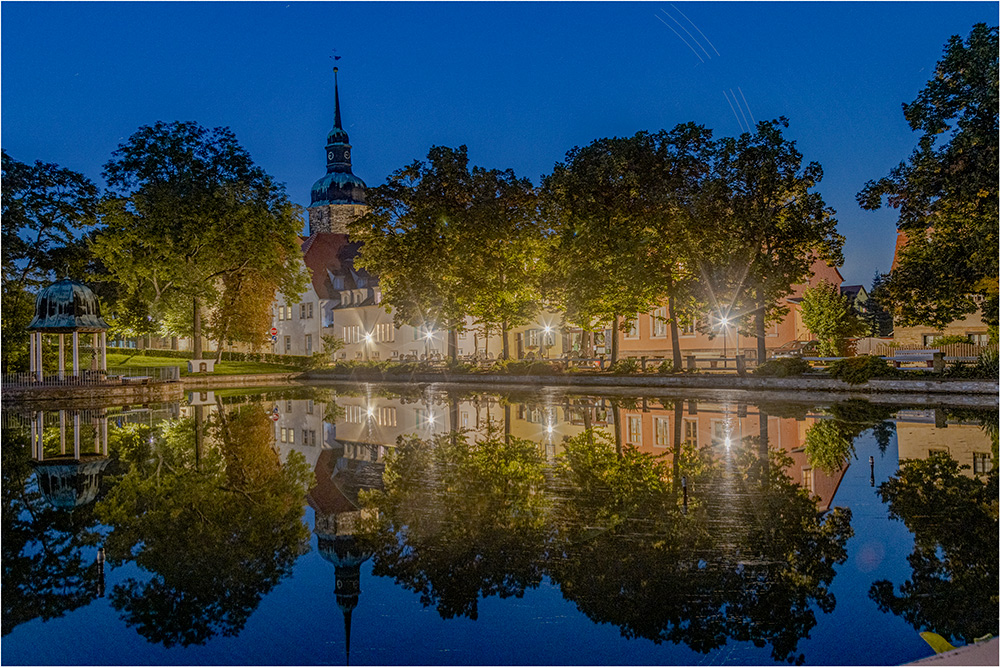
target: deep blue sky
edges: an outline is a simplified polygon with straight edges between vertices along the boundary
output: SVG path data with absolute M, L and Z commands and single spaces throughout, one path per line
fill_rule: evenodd
M 82 172 L 104 185 L 99 172 L 113 150 L 141 125 L 160 120 L 194 120 L 206 126 L 229 125 L 264 169 L 286 184 L 292 200 L 307 206 L 310 185 L 326 171 L 323 146 L 332 121 L 332 49 L 340 56 L 342 112 L 353 144 L 354 172 L 374 187 L 393 170 L 425 154 L 432 144 L 467 145 L 474 164 L 512 169 L 537 183 L 570 148 L 603 136 L 626 135 L 695 120 L 722 136 L 740 133 L 740 121 L 723 92 L 744 96 L 755 120 L 788 116 L 789 132 L 807 159 L 822 163 L 826 176 L 819 189 L 838 212 L 841 233 L 847 237 L 844 279 L 869 285 L 875 269 L 889 270 L 894 244 L 894 211 L 864 212 L 853 197 L 868 179 L 879 177 L 908 155 L 916 141 L 902 117 L 900 103 L 911 101 L 929 77 L 949 35 L 967 35 L 975 22 L 997 23 L 997 2 L 775 3 L 300 3 L 38 3 L 4 2 L 1 7 L 2 147 L 20 161 L 48 160 Z M 692 44 L 688 47 L 664 22 Z

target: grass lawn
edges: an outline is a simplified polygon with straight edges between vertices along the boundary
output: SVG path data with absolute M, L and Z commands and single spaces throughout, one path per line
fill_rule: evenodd
M 136 355 L 132 356 L 122 353 L 107 353 L 107 367 L 153 367 L 180 366 L 180 376 L 192 375 L 187 371 L 187 359 Z M 224 361 L 215 365 L 215 371 L 210 375 L 231 375 L 294 372 L 297 368 L 289 365 L 258 363 L 260 362 L 238 362 Z

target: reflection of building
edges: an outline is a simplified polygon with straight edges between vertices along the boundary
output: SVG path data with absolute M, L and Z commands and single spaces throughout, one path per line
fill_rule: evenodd
M 983 474 L 992 470 L 994 463 L 992 456 L 992 438 L 980 425 L 945 420 L 942 414 L 935 414 L 935 410 L 902 410 L 897 413 L 896 428 L 898 443 L 899 460 L 914 459 L 924 459 L 934 453 L 947 453 L 961 465 L 969 466 L 963 473 L 970 476 Z
M 354 460 L 343 456 L 344 449 L 326 449 L 319 456 L 315 470 L 317 485 L 308 492 L 307 499 L 315 511 L 315 531 L 319 554 L 334 566 L 336 599 L 344 617 L 346 658 L 349 664 L 352 612 L 358 605 L 360 593 L 360 567 L 371 555 L 360 546 L 355 536 L 363 514 L 358 496 L 362 489 L 382 489 L 383 464 Z

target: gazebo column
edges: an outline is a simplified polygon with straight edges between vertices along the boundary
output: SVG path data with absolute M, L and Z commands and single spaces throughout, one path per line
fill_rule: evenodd
M 73 417 L 74 431 L 74 459 L 79 461 L 81 454 L 80 431 L 80 415 L 79 411 L 74 411 Z
M 59 420 L 60 442 L 60 453 L 64 456 L 66 453 L 65 427 L 66 428 L 65 410 L 59 410 Z
M 106 351 L 107 345 L 107 331 L 102 331 L 100 335 L 100 370 L 107 372 L 107 355 Z
M 29 337 L 29 373 L 34 375 L 36 370 L 35 366 L 36 350 L 36 341 L 34 332 L 30 332 Z
M 58 376 L 59 380 L 65 380 L 65 334 L 61 333 L 59 335 L 59 347 L 58 370 Z
M 73 376 L 78 378 L 80 374 L 79 369 L 79 332 L 73 331 Z
M 37 460 L 40 461 L 44 460 L 44 412 L 39 410 L 36 414 L 38 439 L 37 456 Z
M 104 456 L 108 456 L 108 426 L 107 419 L 106 415 L 101 418 L 100 422 L 102 438 L 102 453 Z

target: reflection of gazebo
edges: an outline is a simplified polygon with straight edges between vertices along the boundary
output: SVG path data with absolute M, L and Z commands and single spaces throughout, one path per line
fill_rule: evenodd
M 97 299 L 93 292 L 83 284 L 65 278 L 54 283 L 38 294 L 34 318 L 27 328 L 30 333 L 30 371 L 40 382 L 43 377 L 42 348 L 42 334 L 59 334 L 59 357 L 58 366 L 60 379 L 65 378 L 65 365 L 64 356 L 65 334 L 72 333 L 73 376 L 80 376 L 79 351 L 79 333 L 92 333 L 92 347 L 99 352 L 100 370 L 106 370 L 106 332 L 109 327 L 100 314 Z M 100 345 L 98 346 L 98 334 L 100 334 Z
M 107 415 L 105 409 L 80 411 L 58 410 L 58 422 L 47 418 L 44 411 L 34 411 L 31 421 L 31 441 L 33 465 L 37 471 L 39 484 L 42 494 L 51 506 L 61 509 L 73 509 L 94 501 L 98 493 L 103 473 L 109 462 L 108 449 Z M 48 427 L 57 424 L 59 453 L 45 453 L 45 434 L 48 420 Z M 82 434 L 85 421 L 93 431 L 93 453 L 83 451 Z M 72 430 L 72 452 L 67 447 L 67 430 Z

